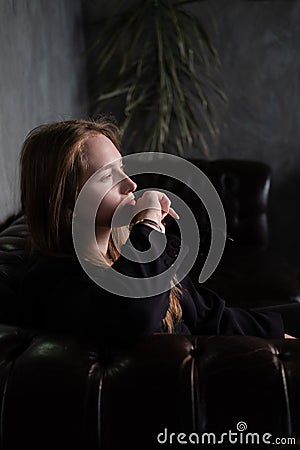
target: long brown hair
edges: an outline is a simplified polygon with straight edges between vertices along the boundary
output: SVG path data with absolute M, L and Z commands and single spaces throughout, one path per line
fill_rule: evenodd
M 84 149 L 84 144 L 87 139 L 100 133 L 110 139 L 120 152 L 120 131 L 115 121 L 110 117 L 103 116 L 96 121 L 86 120 L 69 120 L 41 125 L 33 129 L 28 135 L 23 145 L 20 156 L 20 169 L 21 205 L 27 221 L 32 247 L 42 253 L 48 255 L 66 256 L 75 254 L 72 238 L 72 213 L 79 191 L 80 180 L 87 165 Z M 180 320 L 182 316 L 180 297 L 182 292 L 181 287 L 175 278 L 172 282 L 170 293 L 170 305 L 163 322 L 165 330 L 170 333 L 174 332 L 174 327 Z M 114 262 L 120 255 L 115 245 L 111 234 L 108 250 Z M 119 230 L 119 236 L 128 236 L 128 225 L 125 230 Z M 99 261 L 106 264 L 99 251 Z

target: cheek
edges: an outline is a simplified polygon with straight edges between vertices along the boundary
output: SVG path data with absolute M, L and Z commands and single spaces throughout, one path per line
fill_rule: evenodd
M 87 187 L 80 193 L 80 207 L 77 211 L 77 217 L 85 221 L 89 219 L 94 216 L 97 210 L 97 217 L 101 216 L 106 217 L 112 214 L 113 209 L 115 208 L 116 198 L 116 194 L 114 193 L 114 189 L 109 189 L 108 185 L 105 187 L 98 183 L 92 183 Z
M 105 195 L 101 203 L 98 208 L 97 213 L 97 219 L 110 219 L 115 210 L 118 205 L 118 198 L 116 194 L 113 189 Z
M 103 206 L 104 209 L 108 209 L 110 210 L 115 209 L 119 201 L 120 201 L 117 189 L 118 188 L 114 187 L 110 189 L 104 196 L 101 203 L 101 207 Z
M 114 194 L 114 188 L 110 188 L 109 185 L 105 185 L 100 183 L 96 183 L 91 185 L 88 195 L 89 195 L 90 201 L 93 205 L 97 205 L 98 208 L 101 204 L 101 209 L 104 205 L 107 208 L 113 200 Z

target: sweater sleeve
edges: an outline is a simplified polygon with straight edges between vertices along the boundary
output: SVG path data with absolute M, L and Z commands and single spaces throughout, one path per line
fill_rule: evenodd
M 225 301 L 210 289 L 198 285 L 196 287 L 188 276 L 182 282 L 183 291 L 182 308 L 184 321 L 189 328 L 192 334 L 207 335 L 247 335 L 265 338 L 282 338 L 284 334 L 283 320 L 280 314 L 275 312 L 259 312 L 249 309 L 245 309 L 233 307 L 226 307 Z
M 112 266 L 113 270 L 124 275 L 129 278 L 138 278 L 151 279 L 148 285 L 153 287 L 154 280 L 151 278 L 161 274 L 172 267 L 167 282 L 161 285 L 161 289 L 168 288 L 169 282 L 179 266 L 180 262 L 177 258 L 181 247 L 181 242 L 176 236 L 169 234 L 164 234 L 142 223 L 139 223 L 133 226 L 128 240 L 122 249 L 121 255 Z M 129 293 L 133 298 L 135 295 L 135 289 Z M 139 293 L 144 297 L 147 293 L 143 291 Z M 145 252 L 149 252 L 147 258 L 144 258 Z M 130 286 L 135 287 L 135 279 Z M 126 284 L 131 281 L 127 279 Z

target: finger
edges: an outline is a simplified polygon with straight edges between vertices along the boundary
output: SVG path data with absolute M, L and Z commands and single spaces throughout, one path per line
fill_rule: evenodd
M 171 202 L 169 198 L 164 194 L 162 194 L 161 201 L 162 211 L 162 215 L 163 219 L 166 215 L 170 214 L 173 218 L 178 219 L 179 219 L 179 216 L 174 209 L 170 206 L 171 204 Z
M 159 199 L 161 206 L 162 211 L 166 212 L 169 211 L 171 203 L 170 199 L 163 193 L 162 193 Z
M 284 334 L 284 338 L 287 339 L 297 339 L 297 338 L 288 334 Z
M 176 219 L 179 219 L 180 218 L 178 214 L 176 212 L 172 207 L 170 207 L 169 212 L 168 212 L 170 216 L 171 216 Z

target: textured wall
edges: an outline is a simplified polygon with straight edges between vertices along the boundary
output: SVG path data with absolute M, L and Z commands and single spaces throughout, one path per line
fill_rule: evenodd
M 0 0 L 0 97 L 1 101 L 0 120 L 0 222 L 19 208 L 18 159 L 20 148 L 25 136 L 30 129 L 43 122 L 85 115 L 87 109 L 85 91 L 84 64 L 81 55 L 83 47 L 83 36 L 81 26 L 81 7 L 80 0 Z
M 219 143 L 213 150 L 213 155 L 218 158 L 222 157 L 256 159 L 268 163 L 273 169 L 273 183 L 271 193 L 270 216 L 271 231 L 274 241 L 291 262 L 300 268 L 300 206 L 299 202 L 300 184 L 300 2 L 291 0 L 287 1 L 250 1 L 228 0 L 225 2 L 209 1 L 209 8 L 216 20 L 217 28 L 215 39 L 222 63 L 222 74 L 229 101 L 229 107 L 225 114 L 225 125 L 221 130 Z

